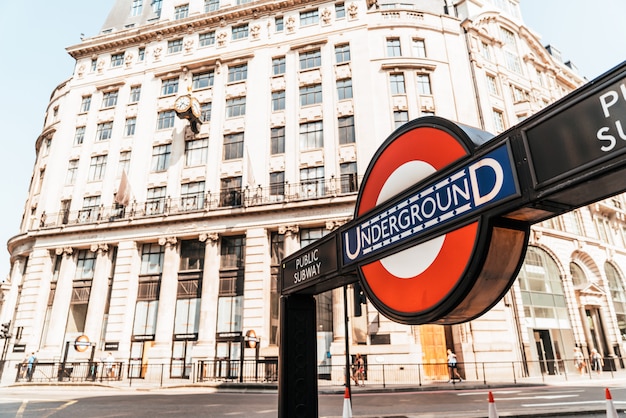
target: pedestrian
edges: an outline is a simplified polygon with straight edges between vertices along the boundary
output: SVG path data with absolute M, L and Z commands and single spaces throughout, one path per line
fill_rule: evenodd
M 459 374 L 457 368 L 457 358 L 455 354 L 453 353 L 451 349 L 447 349 L 447 357 L 450 379 L 448 383 L 452 382 L 458 378 L 459 382 L 462 382 L 463 380 Z
M 600 374 L 602 370 L 603 364 L 603 360 L 601 355 L 594 347 L 591 352 L 591 361 L 592 369 L 596 371 L 597 374 Z
M 27 379 L 29 382 L 33 380 L 32 379 L 37 361 L 37 356 L 36 358 L 35 352 L 32 352 L 27 361 Z
M 580 375 L 583 375 L 584 370 L 586 366 L 585 362 L 584 357 L 580 349 L 581 348 L 575 347 L 574 350 L 574 357 L 575 365 Z
M 115 360 L 111 352 L 110 353 L 109 351 L 107 356 L 104 360 L 104 364 L 105 374 L 108 378 L 114 377 L 114 373 L 113 369 Z
M 353 371 L 353 379 L 357 386 L 364 386 L 364 362 L 363 358 L 360 353 L 356 353 L 355 360 L 352 367 Z M 359 384 L 359 379 L 363 383 Z

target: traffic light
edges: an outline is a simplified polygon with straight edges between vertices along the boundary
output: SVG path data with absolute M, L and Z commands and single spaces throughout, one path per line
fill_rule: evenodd
M 353 284 L 354 298 L 354 317 L 361 317 L 362 313 L 361 305 L 367 303 L 367 299 L 360 285 L 361 284 L 357 282 Z
M 10 337 L 9 330 L 11 321 L 3 323 L 2 322 L 0 329 L 0 338 L 2 338 L 2 339 Z

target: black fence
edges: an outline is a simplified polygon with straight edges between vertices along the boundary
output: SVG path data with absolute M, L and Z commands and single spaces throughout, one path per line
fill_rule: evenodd
M 278 379 L 278 359 L 222 360 L 205 360 L 193 363 L 143 364 L 139 363 L 109 362 L 39 362 L 29 369 L 28 364 L 16 364 L 16 382 L 65 382 L 84 383 L 97 382 L 108 384 L 132 386 L 137 385 L 160 386 L 169 385 L 215 383 L 244 383 L 267 384 L 274 388 Z M 625 358 L 608 357 L 603 359 L 602 370 L 593 370 L 588 361 L 581 371 L 576 366 L 574 359 L 560 359 L 530 362 L 458 362 L 457 369 L 464 381 L 482 384 L 497 383 L 547 383 L 563 381 L 584 381 L 593 379 L 626 378 Z M 418 386 L 449 382 L 452 377 L 446 362 L 411 364 L 387 364 L 371 361 L 366 364 L 362 379 L 366 384 L 384 387 L 401 385 L 406 386 Z M 318 370 L 318 383 L 319 387 L 341 386 L 345 384 L 346 371 L 343 365 L 319 365 Z

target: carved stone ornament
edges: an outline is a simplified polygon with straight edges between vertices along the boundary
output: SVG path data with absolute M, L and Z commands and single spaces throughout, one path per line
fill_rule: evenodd
M 289 16 L 286 21 L 286 27 L 289 33 L 294 32 L 295 28 L 295 19 L 293 16 Z
M 193 48 L 194 44 L 194 40 L 190 38 L 186 40 L 185 41 L 183 46 L 185 51 L 185 52 L 189 53 Z
M 154 60 L 159 60 L 162 52 L 162 48 L 158 46 L 153 49 L 153 56 Z
M 104 253 L 108 252 L 109 249 L 108 244 L 104 243 L 94 243 L 96 244 L 92 244 L 90 248 L 91 252 L 98 253 Z
M 176 245 L 177 241 L 177 238 L 175 237 L 163 237 L 158 239 L 158 244 L 162 246 L 164 245 L 167 246 L 172 246 Z
M 209 232 L 211 233 L 203 233 L 199 235 L 199 239 L 201 242 L 205 242 L 209 241 L 213 243 L 217 242 L 219 238 L 219 234 L 214 232 Z
M 259 24 L 256 24 L 252 26 L 251 30 L 251 34 L 253 39 L 258 39 L 260 35 L 260 31 L 261 27 Z
M 55 251 L 56 255 L 72 255 L 73 253 L 73 248 L 71 247 L 58 247 L 60 248 L 56 248 Z
M 353 2 L 349 4 L 348 9 L 348 14 L 351 19 L 353 19 L 357 17 L 358 11 L 358 5 L 354 2 Z M 376 4 L 377 6 L 377 2 L 373 2 Z
M 287 226 L 282 226 L 278 228 L 278 233 L 282 235 L 291 235 L 295 234 L 299 232 L 299 226 L 297 225 L 291 225 Z
M 331 12 L 328 8 L 326 8 L 322 11 L 321 15 L 322 21 L 325 24 L 329 24 L 331 20 L 332 13 Z
M 217 36 L 217 42 L 219 46 L 224 46 L 227 38 L 227 36 L 226 32 L 221 31 Z

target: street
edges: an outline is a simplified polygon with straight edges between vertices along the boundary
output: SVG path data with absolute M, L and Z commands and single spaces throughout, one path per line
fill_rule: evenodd
M 168 416 L 207 417 L 277 417 L 277 396 L 276 392 L 264 393 L 220 392 L 207 388 L 174 388 L 144 391 L 96 387 L 63 387 L 32 386 L 0 388 L 0 418 L 129 417 L 164 417 Z M 467 417 L 486 417 L 488 413 L 488 389 L 464 390 L 451 390 L 408 392 L 379 392 L 355 391 L 352 402 L 353 417 L 440 417 L 444 416 Z M 543 416 L 556 416 L 599 417 L 607 415 L 604 387 L 562 386 L 536 386 L 532 387 L 498 388 L 491 389 L 500 416 L 512 417 L 539 414 Z M 341 417 L 344 400 L 343 394 L 319 394 L 319 417 Z M 626 387 L 615 386 L 610 388 L 614 404 L 619 412 L 626 410 Z

